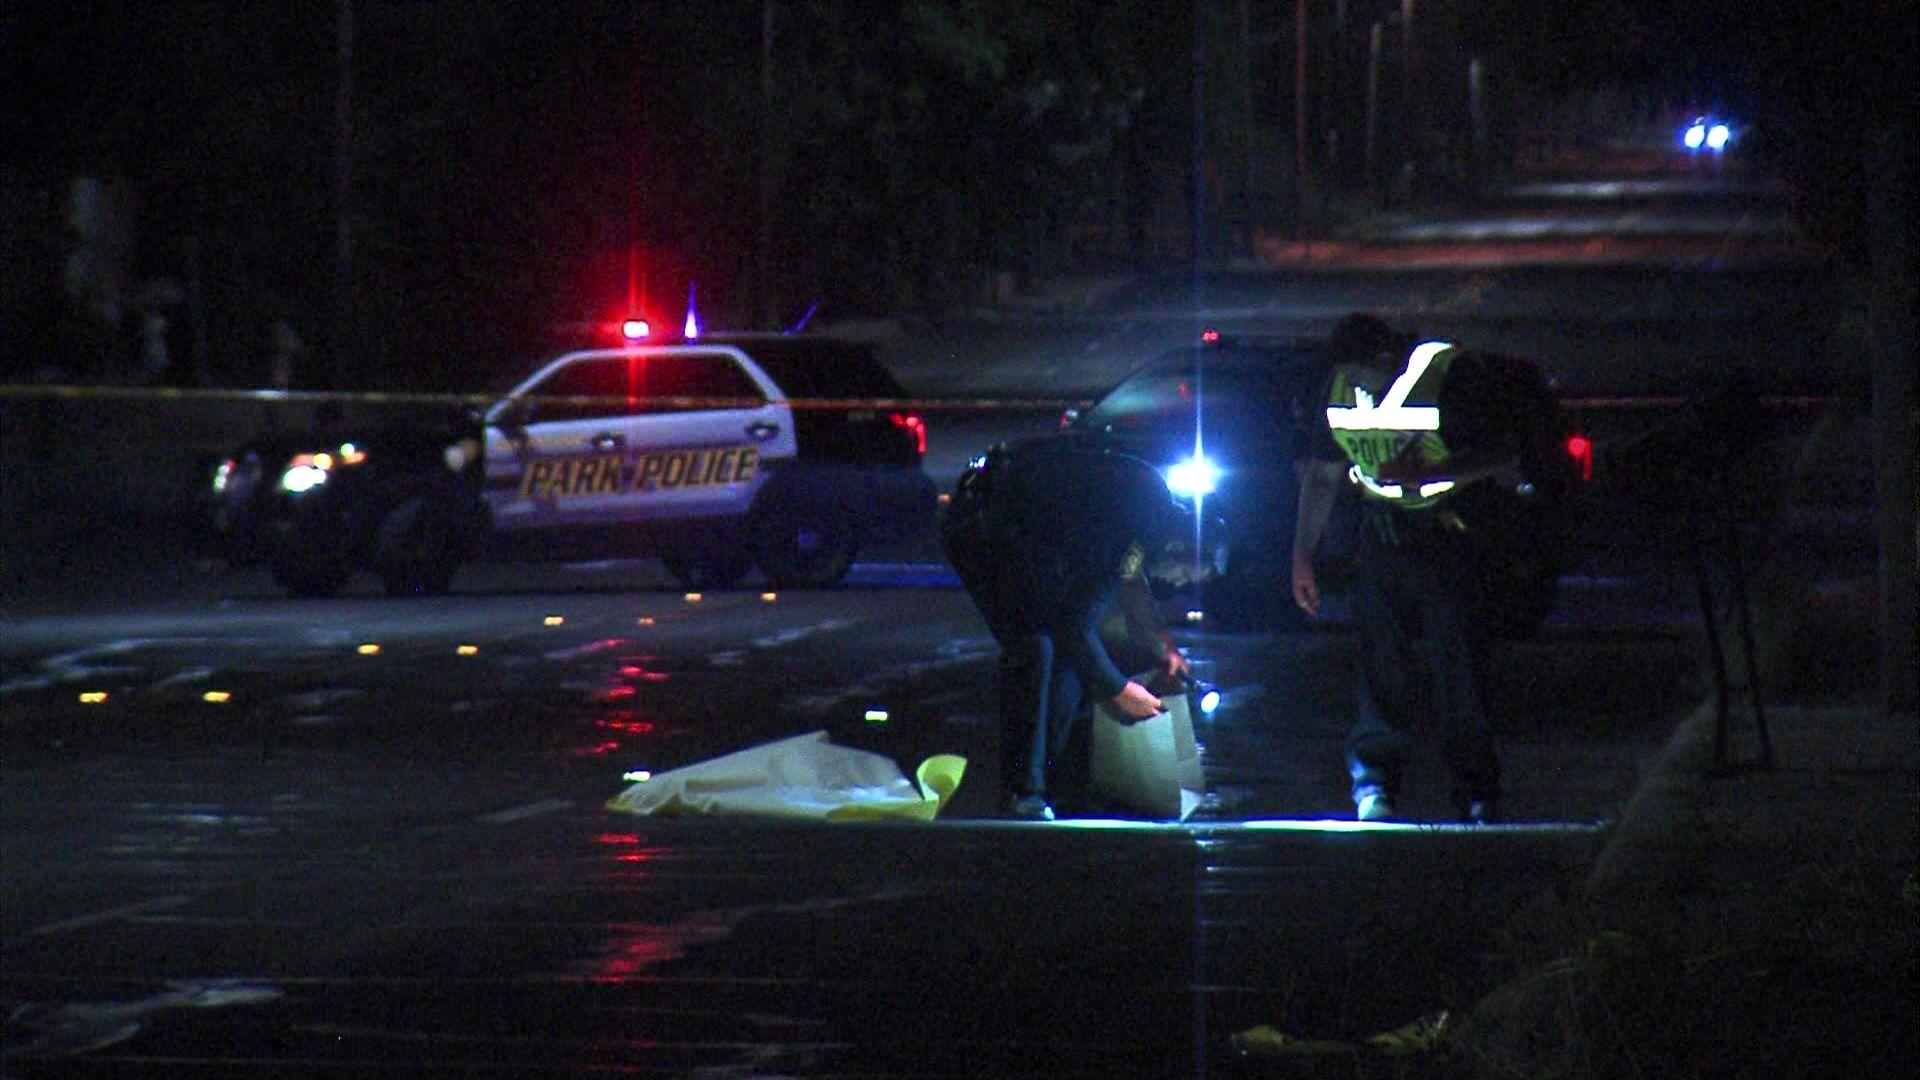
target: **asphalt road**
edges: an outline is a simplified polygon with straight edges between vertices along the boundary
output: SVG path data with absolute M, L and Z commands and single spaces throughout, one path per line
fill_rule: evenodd
M 1211 797 L 1187 825 L 1022 826 L 995 821 L 991 644 L 965 599 L 931 567 L 869 565 L 841 592 L 683 597 L 639 566 L 580 567 L 544 582 L 482 576 L 443 600 L 288 602 L 241 574 L 218 602 L 33 619 L 0 637 L 0 829 L 4 834 L 5 1076 L 80 1075 L 162 1067 L 173 1076 L 625 1070 L 643 1075 L 1194 1075 L 1240 1068 L 1228 1037 L 1259 1022 L 1350 1038 L 1410 1021 L 1502 976 L 1483 969 L 1485 938 L 1541 889 L 1577 878 L 1685 690 L 1689 648 L 1670 628 L 1625 632 L 1571 620 L 1503 651 L 1515 827 L 1349 831 L 1337 753 L 1352 644 L 1340 630 L 1282 636 L 1183 629 L 1181 638 L 1229 703 L 1200 729 Z M 660 770 L 811 729 L 911 766 L 935 751 L 966 755 L 969 774 L 941 821 L 925 826 L 638 818 L 605 809 L 628 769 Z M 1450 933 L 1460 947 L 1411 972 L 1394 943 Z M 1444 802 L 1437 762 L 1427 759 L 1411 812 L 1440 820 Z M 1417 884 L 1418 902 L 1381 902 L 1381 892 Z

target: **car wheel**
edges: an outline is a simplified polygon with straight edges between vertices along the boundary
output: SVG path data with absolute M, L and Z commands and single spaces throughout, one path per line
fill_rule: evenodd
M 663 561 L 668 572 L 682 587 L 690 591 L 704 591 L 730 588 L 739 582 L 752 567 L 751 555 L 730 548 L 721 554 L 693 554 L 684 552 L 666 556 Z
M 459 532 L 447 509 L 430 498 L 418 496 L 405 500 L 386 515 L 379 526 L 375 547 L 375 565 L 388 595 L 397 597 L 441 595 L 447 591 L 461 560 Z
M 274 582 L 293 596 L 304 598 L 329 598 L 340 592 L 350 576 L 350 569 L 343 559 L 323 556 L 305 559 L 276 558 L 271 566 Z
M 763 575 L 777 587 L 821 588 L 838 584 L 850 571 L 858 546 L 858 533 L 848 516 L 829 507 L 788 505 L 757 515 L 754 526 L 754 560 Z

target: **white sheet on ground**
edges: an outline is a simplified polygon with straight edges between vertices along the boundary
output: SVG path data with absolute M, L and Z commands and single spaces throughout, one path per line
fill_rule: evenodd
M 954 755 L 934 755 L 921 764 L 914 780 L 907 778 L 892 759 L 876 753 L 832 744 L 823 730 L 759 745 L 660 774 L 634 784 L 607 804 L 609 809 L 644 815 L 676 813 L 746 815 L 808 820 L 933 819 L 959 784 L 965 770 L 965 759 Z

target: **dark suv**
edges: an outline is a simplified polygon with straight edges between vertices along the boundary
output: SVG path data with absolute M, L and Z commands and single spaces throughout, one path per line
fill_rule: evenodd
M 337 429 L 303 447 L 280 442 L 232 465 L 217 506 L 227 529 L 245 528 L 250 546 L 270 562 L 280 584 L 299 595 L 326 595 L 338 590 L 357 568 L 374 571 L 394 595 L 443 592 L 458 566 L 471 558 L 564 559 L 658 556 L 688 589 L 730 586 L 755 567 L 777 586 L 826 586 L 843 578 L 864 543 L 920 531 L 931 524 L 937 497 L 922 468 L 926 431 L 921 417 L 890 405 L 907 395 L 866 346 L 822 337 L 720 333 L 693 341 L 569 352 L 549 362 L 462 428 L 432 423 L 367 433 L 357 440 Z
M 1067 415 L 1061 437 L 1104 441 L 1160 466 L 1177 494 L 1202 496 L 1203 508 L 1225 524 L 1228 568 L 1198 597 L 1206 613 L 1234 626 L 1286 627 L 1302 618 L 1291 600 L 1291 551 L 1299 488 L 1296 465 L 1308 451 L 1312 423 L 1324 423 L 1325 342 L 1209 336 L 1205 345 L 1170 352 L 1132 372 L 1085 410 Z M 1526 361 L 1511 361 L 1526 377 L 1533 401 L 1525 489 L 1474 493 L 1473 512 L 1487 536 L 1497 538 L 1497 583 L 1487 591 L 1491 624 L 1507 635 L 1535 628 L 1552 606 L 1556 582 L 1572 555 L 1573 510 L 1580 483 L 1580 443 L 1537 367 Z M 1321 544 L 1322 584 L 1336 591 L 1348 580 L 1353 500 L 1343 498 Z

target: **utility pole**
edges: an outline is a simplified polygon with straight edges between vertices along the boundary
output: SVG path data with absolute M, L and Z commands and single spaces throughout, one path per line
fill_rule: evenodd
M 1296 209 L 1296 236 L 1303 239 L 1308 235 L 1307 220 L 1307 190 L 1309 145 L 1307 139 L 1307 51 L 1308 17 L 1307 0 L 1296 0 L 1296 72 L 1295 87 L 1296 167 L 1295 195 Z
M 1250 196 L 1256 186 L 1255 147 L 1256 135 L 1252 87 L 1253 45 L 1251 29 L 1251 0 L 1239 0 L 1237 12 L 1239 51 L 1238 57 L 1239 97 L 1241 128 L 1242 182 L 1244 186 L 1243 194 Z
M 1204 217 L 1206 196 L 1205 81 L 1205 21 L 1204 0 L 1194 0 L 1192 5 L 1194 38 L 1192 67 L 1193 149 L 1192 205 L 1190 213 L 1191 249 L 1195 287 L 1195 312 L 1201 310 L 1200 287 L 1204 254 Z
M 773 196 L 773 83 L 772 62 L 774 26 L 774 0 L 763 0 L 761 35 L 761 132 L 759 162 L 759 206 L 756 261 L 757 293 L 760 326 L 767 329 L 777 328 L 771 281 L 771 220 Z
M 1469 108 L 1473 151 L 1472 160 L 1476 182 L 1483 180 L 1487 167 L 1488 122 L 1485 103 L 1484 64 L 1481 58 L 1475 56 L 1470 59 L 1468 70 Z
M 1419 133 L 1416 129 L 1416 119 L 1421 113 L 1416 107 L 1416 59 L 1414 29 L 1415 0 L 1401 0 L 1402 42 L 1401 70 L 1402 82 L 1399 108 L 1396 113 L 1396 139 L 1401 151 L 1399 159 L 1402 164 L 1411 163 L 1418 154 Z
M 1878 705 L 1883 718 L 1903 715 L 1911 721 L 1916 707 L 1915 623 L 1916 575 L 1913 323 L 1915 296 L 1907 203 L 1911 171 L 1907 156 L 1908 136 L 1897 127 L 1887 126 L 1868 132 L 1866 151 L 1870 286 L 1868 344 L 1872 391 L 1871 420 L 1874 442 L 1879 601 L 1878 651 L 1879 669 Z
M 197 385 L 203 387 L 212 385 L 212 377 L 205 289 L 205 276 L 202 260 L 202 241 L 196 232 L 183 240 L 183 250 L 186 266 L 188 315 L 194 354 L 194 377 Z
M 338 0 L 336 29 L 338 54 L 336 95 L 335 200 L 334 300 L 333 389 L 344 389 L 348 385 L 354 308 L 352 282 L 353 244 L 350 209 L 352 154 L 352 80 L 354 13 L 352 0 Z
M 1415 15 L 1415 0 L 1402 0 L 1401 11 L 1402 33 L 1402 99 L 1403 108 L 1410 111 L 1412 107 L 1415 81 L 1415 49 L 1413 28 Z
M 1371 26 L 1369 38 L 1369 51 L 1366 77 L 1364 135 L 1364 180 L 1369 189 L 1373 187 L 1375 176 L 1377 144 L 1379 84 L 1379 72 L 1383 41 L 1383 24 L 1376 20 Z

